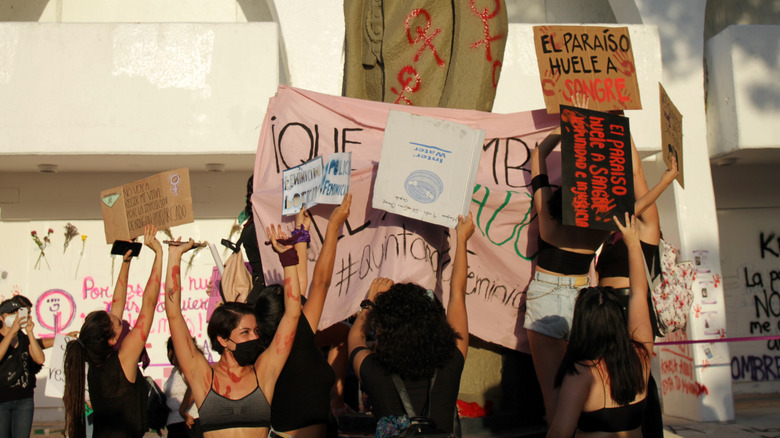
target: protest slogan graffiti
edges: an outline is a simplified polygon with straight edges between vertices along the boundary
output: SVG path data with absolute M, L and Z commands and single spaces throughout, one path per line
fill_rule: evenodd
M 611 114 L 571 107 L 561 106 L 561 143 L 563 175 L 562 197 L 563 201 L 563 224 L 581 227 L 610 230 L 617 229 L 612 220 L 613 215 L 617 215 L 621 220 L 624 212 L 633 214 L 634 206 L 633 178 L 629 126 L 627 118 Z
M 588 107 L 602 111 L 625 109 L 642 109 L 631 42 L 627 27 L 569 26 L 534 26 L 534 39 L 538 64 L 547 111 L 551 113 L 557 113 L 561 104 L 572 104 L 572 96 L 581 92 L 590 98 Z
M 292 220 L 282 216 L 283 171 L 306 162 L 319 155 L 325 158 L 335 152 L 352 152 L 351 191 L 353 195 L 350 217 L 341 232 L 331 287 L 320 324 L 321 329 L 346 318 L 358 309 L 373 279 L 381 275 L 399 282 L 413 281 L 436 291 L 447 303 L 451 264 L 452 230 L 372 208 L 373 188 L 381 152 L 384 129 L 390 108 L 468 125 L 486 132 L 470 207 L 478 231 L 469 242 L 469 268 L 467 294 L 470 333 L 482 339 L 515 349 L 528 351 L 522 326 L 526 289 L 530 279 L 536 250 L 535 225 L 530 192 L 530 151 L 556 126 L 557 118 L 540 111 L 512 114 L 495 114 L 466 110 L 410 107 L 332 96 L 281 86 L 276 96 L 270 101 L 258 148 L 252 200 L 256 225 L 260 230 L 272 223 L 286 223 Z M 316 260 L 332 206 L 320 205 L 313 209 L 312 241 L 308 260 Z M 280 281 L 283 274 L 271 247 L 260 245 L 267 281 Z M 559 182 L 560 162 L 550 162 L 552 180 Z

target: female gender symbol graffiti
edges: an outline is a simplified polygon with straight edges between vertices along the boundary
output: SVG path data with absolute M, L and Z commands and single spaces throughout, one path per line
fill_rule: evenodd
M 39 323 L 42 327 L 52 331 L 55 334 L 59 334 L 70 325 L 75 316 L 76 306 L 74 299 L 68 292 L 60 289 L 52 289 L 43 293 L 38 299 L 36 303 L 36 312 Z

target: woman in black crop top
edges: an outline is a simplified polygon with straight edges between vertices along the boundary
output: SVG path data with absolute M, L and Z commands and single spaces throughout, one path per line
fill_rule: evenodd
M 327 226 L 323 243 L 315 265 L 307 300 L 303 306 L 291 352 L 276 383 L 274 403 L 271 408 L 271 423 L 273 430 L 297 437 L 326 437 L 330 412 L 331 390 L 335 382 L 335 373 L 314 341 L 333 274 L 340 229 L 349 216 L 352 194 L 346 194 L 341 205 L 332 211 Z M 283 292 L 281 286 L 275 285 L 262 288 L 253 304 L 260 327 L 260 337 L 263 345 L 269 345 L 283 316 Z M 298 275 L 302 290 L 306 290 L 308 279 L 306 262 L 307 242 L 295 243 L 299 256 Z M 296 217 L 296 229 L 302 225 L 304 230 L 308 230 L 312 219 L 303 210 Z
M 217 363 L 210 365 L 204 356 L 196 349 L 181 311 L 181 291 L 180 266 L 182 254 L 193 246 L 193 241 L 170 247 L 165 289 L 165 306 L 177 359 L 182 372 L 189 383 L 193 398 L 199 410 L 201 426 L 206 438 L 223 437 L 237 438 L 267 436 L 270 423 L 270 405 L 273 399 L 275 384 L 290 352 L 300 316 L 300 292 L 297 269 L 298 253 L 280 227 L 272 225 L 266 230 L 273 248 L 277 252 L 284 271 L 285 312 L 270 345 L 263 351 L 260 344 L 258 324 L 252 306 L 245 303 L 226 303 L 216 308 L 209 322 L 207 330 L 212 346 L 221 356 Z
M 636 220 L 625 213 L 625 228 L 616 217 L 614 220 L 624 236 L 629 252 L 630 289 L 628 321 L 624 315 L 617 295 L 611 287 L 588 287 L 581 291 L 576 301 L 571 334 L 566 353 L 555 379 L 556 387 L 560 387 L 559 403 L 546 437 L 586 437 L 597 432 L 599 437 L 610 436 L 641 437 L 641 425 L 654 339 L 649 314 L 647 299 L 648 290 Z
M 126 279 L 130 261 L 130 251 L 124 256 L 120 279 L 114 292 L 110 312 L 94 311 L 86 316 L 77 340 L 67 343 L 64 360 L 65 386 L 63 399 L 66 413 L 66 429 L 69 437 L 80 438 L 85 436 L 85 363 L 89 363 L 88 379 L 90 398 L 93 410 L 94 427 L 93 436 L 111 438 L 119 437 L 136 438 L 143 436 L 147 429 L 147 413 L 146 409 L 147 389 L 145 380 L 138 367 L 152 324 L 159 294 L 162 271 L 162 246 L 155 237 L 157 228 L 148 224 L 144 230 L 144 244 L 155 252 L 155 256 L 149 279 L 144 289 L 141 307 L 135 326 L 122 340 L 118 352 L 113 348 L 119 341 L 122 330 L 122 315 L 124 310 L 127 287 Z
M 553 190 L 548 180 L 546 159 L 561 140 L 559 127 L 532 151 L 531 160 L 533 203 L 538 219 L 538 253 L 534 275 L 527 292 L 524 326 L 527 330 L 532 358 L 544 401 L 547 422 L 552 421 L 557 400 L 557 392 L 554 387 L 554 375 L 564 355 L 569 334 L 574 303 L 579 288 L 587 286 L 589 269 L 596 250 L 608 235 L 606 231 L 562 225 L 562 202 L 560 189 Z
M 648 271 L 656 275 L 660 275 L 660 262 L 658 248 L 660 237 L 660 223 L 659 214 L 655 202 L 660 195 L 677 177 L 678 171 L 676 158 L 672 157 L 671 167 L 664 172 L 656 186 L 649 190 L 644 176 L 641 160 L 632 139 L 632 157 L 634 173 L 635 213 L 637 217 L 637 228 Z M 627 308 L 629 285 L 628 250 L 623 239 L 612 239 L 603 246 L 596 266 L 600 286 L 610 286 L 618 292 L 623 308 Z M 642 425 L 644 438 L 663 438 L 662 413 L 655 380 L 650 376 L 647 407 Z M 651 312 L 651 320 L 655 327 L 654 314 Z
M 436 427 L 445 432 L 453 432 L 459 383 L 468 348 L 469 332 L 465 299 L 467 272 L 467 242 L 475 228 L 471 214 L 465 219 L 460 216 L 457 228 L 457 241 L 450 285 L 450 295 L 446 313 L 437 298 L 428 295 L 424 288 L 414 283 L 393 284 L 391 280 L 384 278 L 375 279 L 349 334 L 350 363 L 372 402 L 372 413 L 379 421 L 378 432 L 382 424 L 396 424 L 386 416 L 400 417 L 405 413 L 391 376 L 398 375 L 403 381 L 416 414 L 426 416 L 435 422 Z M 376 333 L 376 343 L 373 351 L 368 348 L 366 339 L 369 328 Z

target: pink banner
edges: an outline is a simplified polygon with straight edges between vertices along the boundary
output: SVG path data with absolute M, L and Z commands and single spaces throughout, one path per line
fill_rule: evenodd
M 545 110 L 511 114 L 495 114 L 469 110 L 413 107 L 330 96 L 280 85 L 277 95 L 270 99 L 259 142 L 254 172 L 254 192 L 252 199 L 266 280 L 270 284 L 281 281 L 281 267 L 270 247 L 263 245 L 265 227 L 271 223 L 290 223 L 292 218 L 282 218 L 282 171 L 305 162 L 318 155 L 325 157 L 334 152 L 352 152 L 352 209 L 339 244 L 332 283 L 319 327 L 324 328 L 348 317 L 358 310 L 372 280 L 378 276 L 391 278 L 396 282 L 415 282 L 434 291 L 447 303 L 451 268 L 449 229 L 377 210 L 371 207 L 372 190 L 388 111 L 392 109 L 456 122 L 485 130 L 486 136 L 470 207 L 478 230 L 469 242 L 469 271 L 467 294 L 470 333 L 486 341 L 525 352 L 529 351 L 523 324 L 526 289 L 531 277 L 536 246 L 536 223 L 530 200 L 530 152 L 558 123 L 557 115 L 547 115 Z M 321 205 L 313 209 L 312 241 L 309 251 L 309 271 L 310 277 L 333 206 Z M 550 170 L 553 185 L 560 181 L 559 158 Z

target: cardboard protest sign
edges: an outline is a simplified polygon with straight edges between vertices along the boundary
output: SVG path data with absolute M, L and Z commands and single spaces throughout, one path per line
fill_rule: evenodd
M 372 203 L 374 208 L 435 224 L 454 228 L 457 224 L 459 215 L 467 216 L 485 134 L 483 130 L 471 128 L 465 125 L 398 111 L 390 111 L 386 125 Z
M 64 359 L 65 351 L 68 342 L 75 340 L 76 338 L 58 334 L 55 337 L 53 346 L 50 354 L 49 373 L 45 389 L 45 397 L 62 398 L 64 394 L 65 381 L 64 364 Z
M 130 240 L 135 237 L 142 235 L 146 224 L 154 224 L 160 229 L 182 224 L 194 222 L 189 173 L 187 167 L 160 173 L 122 186 L 101 191 L 100 196 L 102 213 L 107 243 L 112 243 L 116 240 Z
M 349 191 L 351 171 L 351 152 L 329 154 L 324 165 L 321 155 L 298 166 L 283 171 L 283 215 L 292 215 L 298 213 L 303 206 L 310 208 L 318 204 L 341 204 L 343 198 Z
M 676 179 L 682 188 L 684 188 L 683 161 L 684 157 L 683 151 L 682 130 L 682 116 L 665 91 L 662 85 L 659 82 L 661 118 L 662 157 L 668 168 L 671 168 L 672 157 L 676 158 L 678 169 L 678 175 Z
M 548 113 L 557 113 L 560 105 L 572 104 L 572 95 L 583 92 L 590 97 L 588 107 L 600 111 L 628 109 L 642 109 L 631 42 L 627 27 L 577 26 L 535 26 L 533 30 L 537 59 L 545 102 Z
M 563 224 L 581 227 L 609 230 L 618 230 L 612 220 L 616 214 L 622 221 L 624 212 L 634 213 L 634 200 L 632 158 L 628 118 L 611 114 L 561 105 L 561 126 L 562 182 Z

